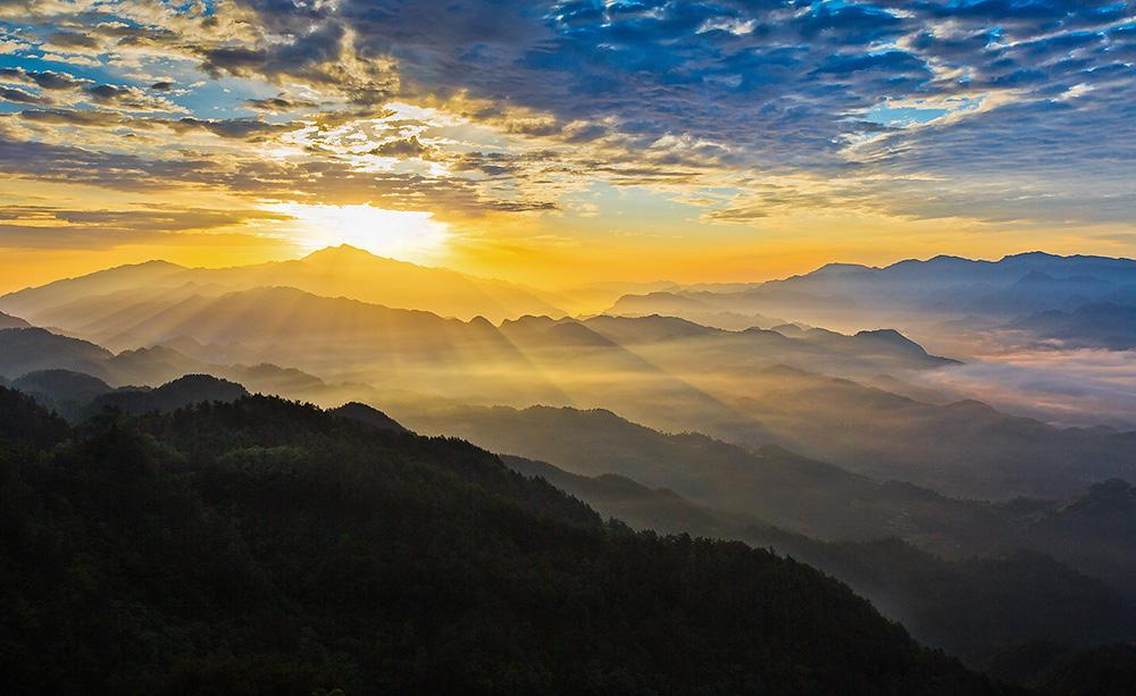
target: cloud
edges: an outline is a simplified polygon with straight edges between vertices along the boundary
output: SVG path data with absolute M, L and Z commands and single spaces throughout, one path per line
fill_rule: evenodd
M 18 88 L 0 87 L 0 99 L 11 102 L 21 104 L 35 104 L 40 105 L 50 103 L 50 100 L 40 95 L 34 94 Z
M 256 221 L 286 219 L 281 215 L 256 208 L 233 210 L 155 206 L 147 210 L 129 209 L 79 209 L 48 206 L 10 205 L 0 207 L 0 247 L 30 249 L 40 248 L 101 249 L 132 243 L 152 243 L 159 239 L 199 231 L 214 233 L 218 230 L 234 228 Z
M 1126 429 L 1136 427 L 1136 356 L 1133 352 L 1089 350 L 1063 351 L 1044 350 L 1020 352 L 971 361 L 964 365 L 932 371 L 911 377 L 920 383 L 960 398 L 978 398 L 1008 411 L 1038 418 L 1064 426 L 1110 425 Z
M 26 109 L 19 114 L 21 119 L 37 123 L 74 126 L 110 128 L 134 124 L 135 120 L 117 112 L 93 110 L 37 109 L 38 110 Z
M 419 141 L 418 136 L 414 136 L 405 139 L 388 141 L 371 150 L 372 154 L 388 157 L 420 157 L 429 153 L 430 149 Z
M 59 50 L 82 49 L 98 49 L 100 45 L 99 41 L 94 37 L 89 34 L 69 31 L 59 31 L 49 34 L 46 38 L 46 42 L 47 47 Z
M 179 112 L 185 110 L 164 97 L 148 94 L 144 89 L 134 86 L 103 83 L 52 70 L 29 70 L 22 67 L 0 68 L 0 82 L 13 82 L 31 86 L 48 93 L 68 93 L 76 100 L 82 100 L 99 106 L 129 111 Z M 52 99 L 45 95 L 37 100 L 24 103 L 44 104 L 52 103 Z
M 246 106 L 257 111 L 276 113 L 281 113 L 303 109 L 312 109 L 320 106 L 315 101 L 280 94 L 274 97 L 251 99 L 245 101 Z
M 80 89 L 91 84 L 91 80 L 79 79 L 69 74 L 50 70 L 37 71 L 16 67 L 0 69 L 0 80 L 20 82 L 24 84 L 34 85 L 46 90 L 67 90 Z
M 274 124 L 252 119 L 205 120 L 187 117 L 174 121 L 167 121 L 161 122 L 176 131 L 195 130 L 203 130 L 222 138 L 245 139 L 259 139 L 272 133 L 291 129 L 288 124 Z
M 167 117 L 181 107 L 167 98 L 175 80 L 120 85 L 109 75 L 76 71 L 83 78 L 29 67 L 12 76 L 6 99 L 30 109 L 29 122 L 173 130 L 182 135 L 209 133 L 223 140 L 293 143 L 303 127 L 305 162 L 258 163 L 255 151 L 208 158 L 195 176 L 246 190 L 241 172 L 271 171 L 259 188 L 287 188 L 274 176 L 295 175 L 295 196 L 327 189 L 313 174 L 324 169 L 348 180 L 355 191 L 377 187 L 390 195 L 435 195 L 444 183 L 461 205 L 496 210 L 546 208 L 572 175 L 668 189 L 783 178 L 786 183 L 775 195 L 761 185 L 708 212 L 707 220 L 747 221 L 796 206 L 839 205 L 872 206 L 900 216 L 935 217 L 962 214 L 990 220 L 1031 220 L 1050 224 L 1113 223 L 1131 209 L 1130 164 L 1136 156 L 1132 93 L 1136 85 L 1136 7 L 1118 0 L 760 0 L 598 2 L 594 0 L 338 0 L 334 2 L 240 0 L 214 5 L 127 2 L 8 3 L 3 15 L 23 17 L 22 38 L 61 53 L 94 55 L 107 64 L 148 65 L 186 85 L 207 75 L 210 85 L 257 85 L 217 109 L 251 109 L 267 116 L 326 109 L 303 118 L 306 125 L 219 117 L 188 97 L 194 112 L 179 120 Z M 373 115 L 399 100 L 459 113 L 465 132 L 482 125 L 501 134 L 495 138 L 427 137 L 417 132 L 386 134 L 357 150 L 346 144 L 346 130 L 363 137 Z M 48 109 L 49 91 L 140 116 L 133 120 Z M 946 103 L 955 98 L 974 106 L 921 114 L 917 124 L 893 104 Z M 367 156 L 399 159 L 404 171 L 376 173 Z M 793 183 L 811 176 L 839 183 L 822 189 Z M 412 167 L 427 155 L 430 173 Z

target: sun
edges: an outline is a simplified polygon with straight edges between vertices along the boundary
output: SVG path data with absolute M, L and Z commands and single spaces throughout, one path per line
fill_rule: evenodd
M 345 244 L 366 250 L 377 255 L 412 262 L 422 262 L 434 260 L 441 255 L 450 236 L 449 224 L 433 219 L 433 212 L 391 210 L 374 207 L 367 204 L 348 205 L 301 204 L 289 202 L 264 205 L 263 209 L 288 217 L 284 233 L 297 245 L 309 250 Z

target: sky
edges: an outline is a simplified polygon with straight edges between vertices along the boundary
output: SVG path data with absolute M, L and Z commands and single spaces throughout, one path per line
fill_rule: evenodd
M 160 258 L 191 265 L 224 266 L 295 257 L 326 245 L 347 243 L 395 258 L 553 288 L 606 280 L 739 281 L 804 272 L 829 261 L 876 263 L 948 253 L 987 258 L 1028 250 L 1136 256 L 1136 2 L 1101 0 L 723 0 L 715 2 L 591 0 L 0 0 L 0 292 L 122 263 Z

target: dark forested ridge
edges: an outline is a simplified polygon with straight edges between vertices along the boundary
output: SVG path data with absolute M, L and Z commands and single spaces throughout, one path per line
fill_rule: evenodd
M 604 523 L 590 508 L 543 482 L 507 470 L 497 457 L 460 441 L 382 430 L 277 398 L 255 397 L 136 417 L 103 415 L 74 431 L 23 396 L 2 389 L 0 423 L 27 424 L 5 430 L 0 455 L 0 591 L 0 665 L 10 692 L 219 693 L 314 693 L 339 688 L 349 693 L 784 693 L 959 694 L 1004 692 L 951 660 L 920 647 L 844 586 L 804 565 L 744 545 L 634 532 L 620 523 Z
M 1020 550 L 983 557 L 943 558 L 895 538 L 863 542 L 824 542 L 789 532 L 751 515 L 735 515 L 695 504 L 668 489 L 652 489 L 623 476 L 610 474 L 590 477 L 569 473 L 547 463 L 506 455 L 501 460 L 516 471 L 542 478 L 593 506 L 598 511 L 639 528 L 717 538 L 736 539 L 795 558 L 835 576 L 872 602 L 884 615 L 900 621 L 921 642 L 947 651 L 975 667 L 1000 673 L 998 659 L 1043 642 L 1054 660 L 1136 636 L 1136 607 L 1123 595 L 1041 553 Z M 1018 683 L 1036 684 L 1051 664 L 1032 664 L 1002 675 Z

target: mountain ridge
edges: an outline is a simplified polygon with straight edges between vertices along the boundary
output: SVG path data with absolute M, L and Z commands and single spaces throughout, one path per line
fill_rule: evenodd
M 635 532 L 615 522 L 605 524 L 589 507 L 543 482 L 513 473 L 492 454 L 455 440 L 385 432 L 306 406 L 265 397 L 246 398 L 96 425 L 86 432 L 50 431 L 15 471 L 6 460 L 0 482 L 5 529 L 17 532 L 0 550 L 6 570 L 0 582 L 12 600 L 1 607 L 0 638 L 8 648 L 0 656 L 9 685 L 20 691 L 232 692 L 307 694 L 334 689 L 361 693 L 382 685 L 397 693 L 730 694 L 804 693 L 982 695 L 1015 693 L 918 644 L 845 586 L 808 566 L 743 544 Z M 50 417 L 0 388 L 0 434 L 11 420 Z M 122 661 L 113 647 L 151 645 Z

